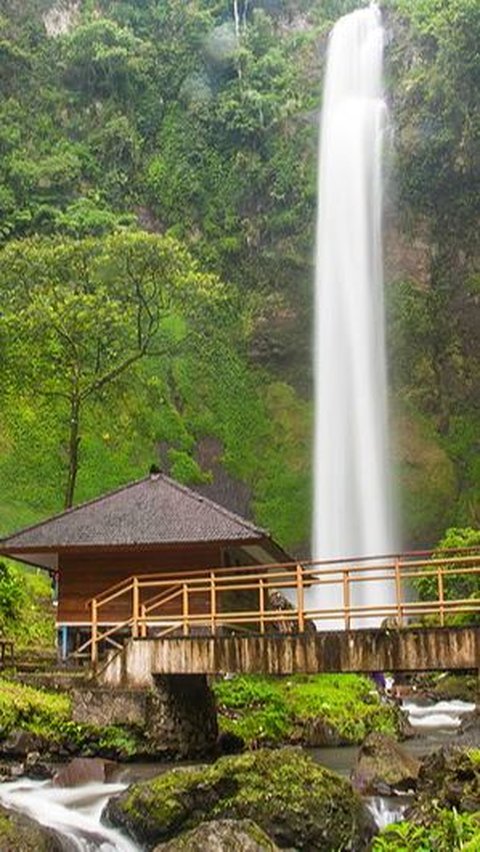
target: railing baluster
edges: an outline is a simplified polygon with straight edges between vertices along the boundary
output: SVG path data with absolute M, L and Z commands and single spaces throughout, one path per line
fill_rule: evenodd
M 260 625 L 260 633 L 263 634 L 265 633 L 265 590 L 264 581 L 261 577 L 259 580 L 259 603 Z
M 402 591 L 401 580 L 400 565 L 400 561 L 398 557 L 395 560 L 395 582 L 396 596 L 397 612 L 398 626 L 403 626 Z
M 212 571 L 210 574 L 210 603 L 211 625 L 211 632 L 213 636 L 216 634 L 216 595 L 215 572 Z
M 132 596 L 132 638 L 138 638 L 139 632 L 139 626 L 138 622 L 139 616 L 139 590 L 138 577 L 133 577 Z
M 296 569 L 296 581 L 297 601 L 298 627 L 299 633 L 304 633 L 305 629 L 304 595 L 303 570 L 303 566 L 297 562 Z
M 343 569 L 343 591 L 344 607 L 345 629 L 349 630 L 351 625 L 350 608 L 350 573 L 348 568 Z
M 188 584 L 184 583 L 182 587 L 183 609 L 183 635 L 188 637 L 189 633 L 189 593 Z
M 142 603 L 141 608 L 141 615 L 140 634 L 142 638 L 147 638 L 147 622 L 146 617 L 147 619 L 146 605 Z
M 444 594 L 443 569 L 443 565 L 439 564 L 437 568 L 438 597 L 440 606 L 440 625 L 443 627 L 445 624 Z
M 92 620 L 91 633 L 92 644 L 91 645 L 91 660 L 92 668 L 95 669 L 98 662 L 98 623 L 97 604 L 97 600 L 93 599 L 91 603 Z

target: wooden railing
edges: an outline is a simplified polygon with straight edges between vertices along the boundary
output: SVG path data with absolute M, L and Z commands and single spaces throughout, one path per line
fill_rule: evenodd
M 78 655 L 89 651 L 94 666 L 98 660 L 100 647 L 108 646 L 120 649 L 125 638 L 167 637 L 171 635 L 215 635 L 221 630 L 247 631 L 262 634 L 273 631 L 303 633 L 313 621 L 318 629 L 332 629 L 332 620 L 336 629 L 378 625 L 387 620 L 385 626 L 405 627 L 425 616 L 435 616 L 442 627 L 450 615 L 480 613 L 480 599 L 469 595 L 452 599 L 450 588 L 452 578 L 477 578 L 480 589 L 480 548 L 450 553 L 445 558 L 436 558 L 425 553 L 351 560 L 316 561 L 191 571 L 187 574 L 170 573 L 134 575 L 90 600 L 91 636 L 77 651 Z M 107 628 L 101 624 L 112 619 L 102 617 L 109 607 L 121 600 L 128 611 L 128 618 Z M 433 590 L 430 600 L 420 599 L 415 581 L 429 579 Z M 249 605 L 239 610 L 232 607 L 232 597 L 241 593 L 249 593 Z M 272 592 L 281 592 L 289 602 L 288 608 L 278 609 L 271 604 Z M 325 604 L 327 589 L 333 590 L 333 604 Z M 387 589 L 387 602 L 374 603 L 381 589 L 383 598 Z M 368 586 L 368 603 L 362 602 L 367 596 L 360 593 Z

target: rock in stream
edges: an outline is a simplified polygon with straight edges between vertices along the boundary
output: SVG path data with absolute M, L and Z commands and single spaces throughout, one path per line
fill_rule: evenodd
M 177 768 L 151 780 L 135 784 L 119 796 L 111 799 L 106 809 L 106 816 L 111 823 L 125 831 L 139 843 L 150 849 L 196 827 L 201 823 L 212 820 L 252 820 L 281 848 L 294 848 L 303 852 L 323 852 L 328 849 L 354 850 L 358 852 L 367 848 L 375 829 L 374 822 L 365 805 L 347 780 L 317 764 L 300 748 L 270 749 L 221 758 L 212 765 Z

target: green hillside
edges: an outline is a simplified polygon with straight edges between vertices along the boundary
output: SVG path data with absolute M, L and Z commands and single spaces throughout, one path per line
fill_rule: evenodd
M 233 5 L 229 0 L 56 0 L 4 0 L 0 16 L 0 436 L 0 534 L 79 501 L 142 475 L 156 462 L 186 483 L 206 483 L 225 475 L 254 515 L 286 547 L 308 552 L 311 496 L 312 385 L 311 362 L 312 267 L 315 215 L 317 126 L 326 40 L 333 20 L 358 4 L 344 0 L 260 0 Z M 476 0 L 387 0 L 384 11 L 388 29 L 387 90 L 394 129 L 389 166 L 386 257 L 394 450 L 406 545 L 431 545 L 449 525 L 477 526 L 480 519 L 479 370 L 478 172 L 478 45 L 480 10 Z

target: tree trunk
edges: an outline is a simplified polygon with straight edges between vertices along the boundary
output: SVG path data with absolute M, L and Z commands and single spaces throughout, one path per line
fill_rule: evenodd
M 64 508 L 70 508 L 73 504 L 74 494 L 78 468 L 78 453 L 80 441 L 79 426 L 80 404 L 80 399 L 75 395 L 71 397 L 70 414 L 70 428 L 68 458 L 68 474 L 65 495 Z

